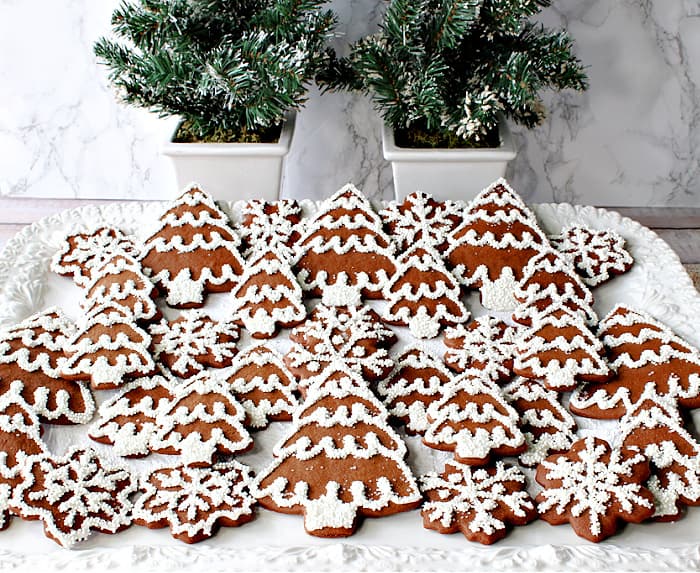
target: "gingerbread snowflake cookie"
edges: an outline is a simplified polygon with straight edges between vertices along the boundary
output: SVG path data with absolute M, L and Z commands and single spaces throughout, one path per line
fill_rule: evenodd
M 420 487 L 427 500 L 421 511 L 425 528 L 448 534 L 461 531 L 468 540 L 486 544 L 491 544 L 505 537 L 510 527 L 524 525 L 537 518 L 537 510 L 527 490 L 525 477 L 517 467 L 507 465 L 499 461 L 494 465 L 478 468 L 473 468 L 455 461 L 448 461 L 442 473 L 431 473 L 420 477 Z
M 417 485 L 405 460 L 407 449 L 400 437 L 387 423 L 388 413 L 358 376 L 347 370 L 343 377 L 335 377 L 326 384 L 321 380 L 310 389 L 306 399 L 296 415 L 290 429 L 273 450 L 275 457 L 271 465 L 260 473 L 256 482 L 256 497 L 262 506 L 274 511 L 304 515 L 304 527 L 309 534 L 322 537 L 341 537 L 351 535 L 355 530 L 361 516 L 379 517 L 413 509 L 420 505 L 421 497 Z
M 418 191 L 407 196 L 402 203 L 393 202 L 379 213 L 393 240 L 402 252 L 419 242 L 429 246 L 441 253 L 448 247 L 447 236 L 458 226 L 462 219 L 462 209 L 453 201 L 438 201 L 428 194 Z
M 300 238 L 299 225 L 302 215 L 301 205 L 295 199 L 281 199 L 276 201 L 252 200 L 245 203 L 241 210 L 241 223 L 238 229 L 243 245 L 242 254 L 247 258 L 257 251 L 270 249 L 276 253 L 285 261 L 290 261 L 294 254 L 293 245 Z
M 145 242 L 144 250 L 141 261 L 145 271 L 153 281 L 166 295 L 166 301 L 169 306 L 180 308 L 202 307 L 206 293 L 230 291 L 236 283 L 243 270 L 243 260 L 238 250 L 240 239 L 229 225 L 229 219 L 206 193 L 194 186 L 184 193 L 161 217 L 156 229 Z
M 89 389 L 84 384 L 66 379 L 61 374 L 66 357 L 65 351 L 71 338 L 75 333 L 75 325 L 55 306 L 33 315 L 16 325 L 0 333 L 0 392 L 5 393 L 15 381 L 21 382 L 21 395 L 44 422 L 67 424 L 82 424 L 88 422 L 94 414 L 95 406 L 93 397 Z
M 384 287 L 383 296 L 390 304 L 381 319 L 390 324 L 409 327 L 412 335 L 417 338 L 432 338 L 438 335 L 441 327 L 454 325 L 468 321 L 470 314 L 460 299 L 461 288 L 456 279 L 445 266 L 439 253 L 431 247 L 419 243 L 414 245 L 398 258 L 394 275 Z
M 54 456 L 46 454 L 32 457 L 22 468 L 23 482 L 15 489 L 11 502 L 12 511 L 24 519 L 42 521 L 46 535 L 64 547 L 71 547 L 90 536 L 92 531 L 107 533 L 116 533 L 130 526 L 132 503 L 129 498 L 136 492 L 136 481 L 126 469 L 105 467 L 94 450 L 72 447 L 65 456 Z
M 383 287 L 395 271 L 394 253 L 395 247 L 383 230 L 381 219 L 374 211 L 369 201 L 352 185 L 346 185 L 322 204 L 313 218 L 308 221 L 302 235 L 296 243 L 296 255 L 293 261 L 301 287 L 312 296 L 322 296 L 324 304 L 335 305 L 358 305 L 361 298 L 380 298 Z
M 142 479 L 140 486 L 142 494 L 136 501 L 133 512 L 135 524 L 155 529 L 169 527 L 173 537 L 187 543 L 196 543 L 212 537 L 220 526 L 235 527 L 250 521 L 254 516 L 252 508 L 255 501 L 250 492 L 252 481 L 252 473 L 246 466 L 234 461 L 226 463 L 218 463 L 210 467 L 200 468 L 181 466 L 161 468 L 153 471 Z
M 568 452 L 547 457 L 537 468 L 536 481 L 545 488 L 537 495 L 538 511 L 541 518 L 553 525 L 558 525 L 569 522 L 577 535 L 594 542 L 599 542 L 615 533 L 621 522 L 639 523 L 651 517 L 654 512 L 654 499 L 652 493 L 643 485 L 650 474 L 649 462 L 637 448 L 612 449 L 605 440 L 590 436 L 576 441 Z
M 182 313 L 178 318 L 171 321 L 164 319 L 160 322 L 149 327 L 149 332 L 152 338 L 151 346 L 154 357 L 169 368 L 172 373 L 181 378 L 188 378 L 204 370 L 205 367 L 222 368 L 230 365 L 238 351 L 236 345 L 240 335 L 239 328 L 231 321 L 216 321 L 202 310 L 190 310 Z
M 654 383 L 648 383 L 640 399 L 620 421 L 621 442 L 623 446 L 639 448 L 650 461 L 652 474 L 645 485 L 654 495 L 655 504 L 654 521 L 674 521 L 682 518 L 684 506 L 689 505 L 695 506 L 700 505 L 700 443 L 683 427 L 683 421 L 673 398 L 656 394 Z
M 513 375 L 512 371 L 515 354 L 515 344 L 519 330 L 497 317 L 486 315 L 478 318 L 466 326 L 460 325 L 446 329 L 444 336 L 444 343 L 448 348 L 444 356 L 445 364 L 456 372 L 463 372 L 469 369 L 477 369 L 486 372 L 495 380 L 501 382 L 509 380 Z
M 420 347 L 409 347 L 397 357 L 395 369 L 389 377 L 379 382 L 377 386 L 377 392 L 392 417 L 399 420 L 404 424 L 408 434 L 423 434 L 428 427 L 427 410 L 431 403 L 440 399 L 442 392 L 452 379 L 452 375 L 439 360 Z
M 563 228 L 560 234 L 549 238 L 553 245 L 570 261 L 587 285 L 594 287 L 628 271 L 632 267 L 634 260 L 627 250 L 625 239 L 614 231 L 608 229 L 604 230 L 598 230 L 579 225 L 573 225 Z
M 237 357 L 228 374 L 227 382 L 231 390 L 246 411 L 246 425 L 252 428 L 259 429 L 265 428 L 271 421 L 289 421 L 298 406 L 297 400 L 293 392 L 296 388 L 296 380 L 286 367 L 281 356 L 272 349 L 259 345 L 248 349 Z
M 292 331 L 290 335 L 293 345 L 285 356 L 285 363 L 294 375 L 303 379 L 316 375 L 333 362 L 340 361 L 350 368 L 362 373 L 369 380 L 378 380 L 388 375 L 393 367 L 393 361 L 389 356 L 387 349 L 397 340 L 393 331 L 382 324 L 377 313 L 367 306 L 356 306 L 344 307 L 319 304 L 304 323 Z M 299 385 L 303 388 L 305 382 L 301 381 Z
M 541 230 L 534 215 L 504 179 L 499 179 L 483 191 L 468 205 L 462 222 L 449 237 L 450 245 L 446 253 L 447 260 L 457 277 L 467 288 L 479 288 L 484 307 L 495 310 L 511 310 L 515 308 L 514 292 L 518 281 L 522 279 L 523 270 L 531 258 L 549 245 L 547 238 Z
M 116 255 L 123 255 L 137 259 L 139 255 L 139 248 L 134 240 L 119 230 L 111 227 L 101 227 L 91 232 L 80 233 L 68 236 L 53 257 L 50 264 L 51 270 L 60 275 L 72 277 L 75 283 L 81 286 L 86 286 L 92 277 L 93 270 L 106 262 Z

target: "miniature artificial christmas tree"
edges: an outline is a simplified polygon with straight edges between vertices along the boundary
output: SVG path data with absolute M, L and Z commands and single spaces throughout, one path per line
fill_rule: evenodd
M 535 216 L 505 180 L 499 179 L 484 190 L 469 204 L 461 224 L 450 237 L 450 246 L 446 254 L 447 259 L 459 280 L 467 287 L 480 289 L 482 305 L 494 310 L 513 310 L 517 305 L 514 295 L 517 284 L 522 278 L 524 269 L 530 259 L 548 247 L 548 240 L 539 227 Z
M 402 440 L 387 423 L 388 413 L 362 380 L 350 371 L 340 372 L 336 370 L 332 375 L 321 374 L 308 392 L 306 399 L 296 414 L 291 428 L 274 450 L 275 460 L 258 475 L 256 496 L 263 507 L 284 513 L 304 514 L 306 532 L 321 537 L 338 537 L 351 535 L 357 527 L 360 516 L 382 516 L 413 509 L 420 505 L 421 495 L 409 468 L 404 460 L 407 450 Z
M 238 250 L 240 239 L 229 225 L 228 218 L 207 194 L 194 186 L 182 194 L 160 218 L 157 228 L 146 241 L 142 257 L 143 267 L 156 285 L 166 293 L 166 301 L 168 305 L 179 308 L 202 307 L 206 293 L 228 291 L 232 289 L 243 270 L 243 260 Z
M 94 45 L 98 58 L 109 67 L 109 77 L 127 103 L 150 109 L 161 115 L 177 116 L 183 119 L 175 141 L 216 141 L 267 142 L 275 139 L 275 130 L 283 121 L 288 110 L 300 108 L 306 98 L 309 83 L 326 62 L 325 43 L 332 33 L 334 18 L 332 12 L 320 10 L 324 2 L 317 0 L 277 0 L 273 2 L 214 0 L 133 0 L 121 3 L 112 16 L 112 26 L 116 38 L 102 38 Z
M 546 109 L 537 92 L 545 88 L 584 90 L 586 79 L 582 66 L 572 53 L 572 43 L 565 31 L 554 32 L 528 20 L 548 3 L 522 0 L 494 0 L 487 2 L 460 0 L 437 2 L 433 0 L 392 0 L 387 9 L 379 32 L 359 40 L 353 47 L 349 57 L 333 62 L 323 77 L 330 84 L 369 93 L 386 123 L 397 131 L 397 144 L 402 147 L 499 147 L 497 127 L 501 114 L 528 127 L 540 124 Z
M 610 365 L 616 372 L 616 377 L 609 382 L 598 384 L 588 384 L 572 394 L 569 407 L 572 412 L 582 416 L 605 419 L 617 419 L 624 415 L 632 405 L 640 399 L 647 382 L 654 382 L 658 395 L 669 395 L 678 400 L 679 405 L 686 408 L 700 408 L 700 351 L 646 313 L 619 304 L 599 323 L 599 336 L 603 341 L 607 350 Z
M 417 338 L 432 338 L 438 335 L 441 327 L 447 325 L 451 326 L 467 321 L 471 316 L 460 299 L 461 288 L 454 276 L 446 268 L 439 253 L 432 248 L 420 243 L 416 243 L 397 259 L 396 272 L 383 289 L 383 297 L 389 302 L 389 306 L 382 316 L 383 320 L 390 324 L 409 327 L 412 335 Z
M 346 185 L 324 202 L 317 213 L 305 226 L 305 231 L 297 242 L 298 251 L 294 262 L 300 284 L 311 296 L 322 296 L 324 304 L 337 305 L 358 305 L 361 297 L 372 298 L 381 298 L 381 290 L 395 271 L 394 245 L 382 229 L 381 219 L 374 211 L 369 201 L 353 185 Z

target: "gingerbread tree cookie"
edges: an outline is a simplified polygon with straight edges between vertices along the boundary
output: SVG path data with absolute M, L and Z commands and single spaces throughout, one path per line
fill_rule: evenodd
M 170 321 L 164 319 L 160 323 L 149 326 L 149 331 L 152 338 L 151 345 L 154 357 L 167 366 L 173 374 L 181 378 L 188 378 L 202 372 L 205 367 L 222 368 L 230 365 L 238 351 L 236 345 L 240 335 L 238 327 L 232 322 L 214 320 L 202 310 L 191 310 L 182 313 L 177 319 Z
M 151 451 L 150 446 L 151 440 L 158 429 L 158 416 L 168 409 L 172 398 L 172 381 L 161 374 L 137 379 L 124 385 L 119 393 L 101 404 L 98 411 L 98 418 L 89 431 L 90 438 L 101 443 L 113 445 L 115 454 L 126 457 L 140 457 L 148 455 Z
M 573 413 L 593 418 L 614 419 L 622 417 L 630 406 L 639 400 L 647 382 L 655 383 L 657 394 L 674 396 L 681 406 L 688 408 L 700 408 L 700 351 L 646 313 L 619 304 L 599 324 L 599 336 L 606 346 L 611 367 L 617 371 L 617 377 L 606 384 L 589 384 L 573 393 L 569 407 Z
M 470 315 L 460 299 L 461 287 L 444 265 L 437 251 L 421 244 L 416 244 L 403 254 L 397 261 L 396 272 L 383 289 L 383 295 L 390 305 L 381 317 L 387 323 L 402 326 L 408 326 L 413 336 L 417 338 L 434 338 L 439 332 L 441 326 L 458 324 L 469 319 Z
M 142 478 L 140 488 L 143 494 L 136 501 L 133 512 L 135 524 L 155 529 L 169 527 L 173 537 L 187 543 L 196 543 L 212 537 L 220 526 L 235 527 L 252 520 L 254 516 L 252 508 L 255 502 L 250 492 L 253 477 L 249 468 L 235 461 L 219 463 L 207 468 L 197 468 L 183 466 L 160 468 Z
M 251 257 L 238 285 L 233 292 L 234 301 L 231 310 L 232 315 L 238 323 L 242 325 L 256 338 L 270 338 L 275 336 L 280 327 L 289 328 L 300 324 L 306 317 L 306 309 L 302 301 L 303 292 L 289 265 L 275 251 L 258 251 Z
M 45 454 L 32 457 L 22 468 L 23 481 L 15 490 L 11 503 L 12 511 L 24 519 L 31 520 L 37 519 L 43 522 L 46 535 L 64 547 L 69 548 L 89 537 L 92 531 L 107 533 L 116 533 L 130 526 L 132 503 L 129 498 L 136 492 L 136 481 L 125 468 L 105 468 L 93 449 L 73 447 L 62 457 Z
M 524 437 L 518 427 L 518 414 L 504 399 L 499 389 L 489 376 L 477 370 L 469 370 L 456 377 L 444 392 L 440 401 L 432 403 L 428 409 L 428 419 L 429 425 L 423 437 L 423 443 L 429 447 L 440 450 L 454 451 L 456 461 L 469 465 L 482 465 L 487 463 L 492 456 L 516 455 L 523 452 L 527 447 Z
M 392 239 L 398 246 L 399 251 L 403 252 L 418 242 L 431 247 L 442 254 L 448 246 L 447 237 L 460 223 L 462 219 L 462 210 L 457 203 L 450 201 L 437 201 L 430 195 L 419 190 L 407 196 L 402 203 L 393 202 L 386 208 L 380 212 L 380 216 L 389 232 Z
M 80 233 L 68 236 L 65 240 L 60 249 L 53 257 L 50 264 L 51 270 L 60 275 L 72 277 L 75 283 L 80 286 L 86 286 L 91 280 L 93 270 L 106 262 L 116 255 L 123 255 L 134 258 L 139 258 L 139 249 L 133 240 L 119 230 L 111 227 L 100 227 L 92 232 Z
M 173 390 L 173 398 L 168 408 L 157 417 L 158 430 L 151 440 L 151 450 L 161 454 L 180 455 L 183 463 L 195 467 L 211 465 L 218 456 L 245 452 L 253 447 L 253 440 L 243 426 L 245 411 L 229 391 L 224 381 L 203 372 Z
M 538 511 L 541 518 L 553 525 L 558 525 L 569 522 L 577 535 L 594 542 L 598 542 L 614 534 L 617 530 L 620 522 L 639 523 L 651 517 L 654 511 L 654 505 L 652 493 L 642 485 L 650 475 L 649 462 L 637 449 L 625 448 L 612 450 L 605 440 L 590 436 L 576 441 L 568 452 L 547 457 L 537 468 L 536 479 L 544 488 L 537 496 Z
M 552 249 L 547 249 L 531 258 L 524 270 L 522 279 L 518 284 L 514 295 L 519 304 L 512 316 L 515 321 L 529 326 L 536 317 L 554 312 L 562 308 L 581 315 L 589 326 L 596 326 L 598 319 L 592 307 L 594 301 L 591 291 L 583 283 L 564 257 Z
M 628 271 L 633 264 L 633 258 L 625 248 L 625 239 L 614 231 L 608 229 L 602 230 L 593 229 L 580 225 L 572 225 L 563 229 L 559 235 L 549 238 L 552 243 L 572 264 L 588 286 L 594 287 Z
M 328 306 L 319 304 L 304 323 L 292 331 L 290 338 L 294 344 L 285 356 L 285 363 L 293 374 L 302 379 L 317 375 L 332 362 L 339 361 L 360 373 L 369 380 L 378 380 L 388 375 L 393 367 L 393 362 L 390 358 L 387 350 L 396 340 L 395 334 L 388 328 L 382 325 L 377 313 L 369 307 L 363 306 L 354 307 Z M 303 389 L 304 382 L 299 382 Z
M 266 428 L 270 421 L 290 421 L 298 403 L 293 391 L 296 387 L 296 381 L 285 365 L 281 356 L 265 346 L 259 345 L 248 349 L 238 356 L 227 379 L 230 389 L 246 411 L 246 425 L 252 428 L 259 429 Z
M 373 210 L 368 200 L 352 185 L 346 185 L 323 203 L 316 214 L 307 224 L 304 232 L 297 242 L 298 250 L 294 262 L 300 284 L 311 296 L 323 296 L 324 303 L 334 305 L 357 305 L 360 301 L 360 297 L 381 298 L 382 287 L 395 272 L 394 245 L 382 229 L 381 219 Z
M 542 385 L 535 381 L 522 378 L 517 378 L 503 389 L 505 398 L 518 413 L 520 417 L 519 426 L 524 436 L 528 446 L 527 451 L 519 455 L 519 462 L 526 467 L 534 467 L 551 454 L 567 451 L 576 439 L 576 424 L 570 413 L 561 405 L 557 392 L 547 389 Z
M 513 368 L 514 372 L 527 378 L 541 379 L 547 388 L 559 391 L 573 390 L 581 382 L 604 382 L 614 376 L 606 361 L 602 342 L 588 329 L 581 315 L 567 311 L 562 311 L 538 317 L 531 326 L 524 330 L 516 344 L 516 354 Z
M 507 465 L 499 461 L 494 465 L 478 468 L 473 468 L 455 461 L 447 461 L 443 473 L 430 473 L 419 478 L 421 490 L 428 499 L 421 511 L 424 527 L 445 534 L 461 531 L 468 540 L 490 545 L 506 536 L 510 526 L 525 525 L 538 517 L 532 498 L 525 488 L 526 482 L 525 477 L 517 467 Z
M 620 421 L 621 441 L 623 446 L 639 448 L 650 461 L 652 474 L 645 486 L 654 494 L 655 506 L 654 519 L 658 521 L 674 521 L 682 518 L 682 510 L 685 505 L 700 506 L 700 444 L 683 426 L 683 422 L 673 399 L 668 396 L 658 396 L 652 382 L 646 386 L 640 399 Z
M 405 462 L 406 446 L 387 422 L 388 413 L 356 375 L 348 372 L 345 378 L 314 385 L 284 439 L 274 449 L 275 460 L 259 475 L 256 485 L 256 496 L 263 507 L 283 513 L 303 514 L 306 532 L 323 538 L 349 536 L 356 530 L 360 516 L 379 517 L 417 508 L 421 501 L 420 493 L 409 468 Z
M 293 245 L 299 239 L 300 235 L 298 226 L 301 220 L 302 212 L 300 204 L 295 199 L 282 199 L 271 202 L 260 200 L 250 200 L 241 208 L 242 222 L 238 229 L 244 246 L 242 253 L 248 259 L 254 252 L 269 249 L 273 251 L 284 261 L 291 261 L 294 255 Z
M 95 390 L 115 389 L 123 384 L 130 378 L 150 375 L 156 371 L 156 365 L 149 351 L 151 340 L 150 335 L 129 318 L 106 310 L 87 320 L 83 328 L 68 341 L 66 347 L 67 358 L 60 367 L 61 376 L 71 380 L 89 380 Z
M 3 485 L 15 486 L 18 481 L 17 477 L 23 463 L 31 456 L 46 453 L 46 447 L 41 437 L 41 431 L 38 417 L 27 403 L 22 396 L 23 385 L 21 381 L 17 380 L 11 383 L 7 391 L 0 395 L 0 530 L 9 525 L 7 513 L 9 499 L 5 494 Z
M 407 434 L 423 434 L 428 426 L 427 409 L 432 402 L 439 400 L 444 389 L 451 380 L 452 376 L 441 361 L 419 347 L 408 347 L 396 360 L 396 367 L 388 378 L 380 381 L 377 387 L 377 391 L 390 415 L 405 424 Z
M 549 245 L 547 238 L 540 229 L 534 215 L 504 179 L 499 179 L 479 194 L 468 206 L 461 224 L 450 236 L 450 246 L 446 253 L 447 258 L 457 277 L 467 288 L 480 288 L 482 305 L 494 310 L 512 310 L 517 305 L 513 295 L 518 281 L 522 278 L 524 268 L 532 257 Z
M 158 294 L 157 290 L 149 278 L 142 272 L 140 263 L 133 258 L 126 255 L 115 255 L 92 269 L 91 278 L 85 286 L 85 301 L 81 304 L 87 315 L 93 314 L 97 308 L 106 305 L 119 306 L 126 310 L 133 319 L 138 321 L 158 319 L 160 312 L 154 300 Z
M 196 187 L 191 187 L 161 216 L 157 230 L 146 240 L 142 260 L 144 269 L 156 285 L 167 294 L 166 301 L 169 306 L 180 308 L 202 307 L 206 293 L 228 291 L 232 289 L 243 269 L 243 262 L 238 250 L 240 239 L 229 225 L 229 220 L 208 195 Z
M 21 395 L 43 422 L 66 424 L 80 424 L 88 422 L 94 414 L 95 406 L 93 397 L 89 389 L 83 384 L 63 378 L 61 374 L 62 365 L 66 358 L 65 349 L 69 340 L 75 334 L 75 326 L 58 308 L 52 307 L 36 314 L 0 333 L 0 393 L 6 393 L 15 380 L 22 381 Z
M 503 382 L 512 378 L 512 371 L 515 352 L 515 344 L 518 334 L 518 329 L 509 325 L 498 317 L 485 315 L 475 320 L 467 326 L 459 325 L 445 330 L 444 343 L 448 348 L 444 356 L 445 364 L 456 372 L 463 372 L 469 369 L 477 369 L 488 373 L 496 381 Z

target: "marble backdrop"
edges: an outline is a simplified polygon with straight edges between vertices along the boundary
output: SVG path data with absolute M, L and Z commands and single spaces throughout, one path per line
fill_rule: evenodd
M 528 200 L 627 206 L 700 206 L 700 3 L 696 0 L 557 0 L 541 16 L 546 25 L 566 26 L 576 41 L 577 54 L 588 67 L 591 89 L 586 93 L 546 93 L 550 116 L 540 128 L 530 131 L 513 127 L 519 154 L 508 170 L 510 179 Z M 108 31 L 110 14 L 118 0 L 0 0 L 0 196 L 94 198 L 167 198 L 176 192 L 173 170 L 158 148 L 174 126 L 173 119 L 159 119 L 144 111 L 118 105 L 105 78 L 105 70 L 96 65 L 91 47 L 95 39 Z M 349 180 L 374 197 L 390 197 L 392 191 L 391 168 L 382 158 L 379 120 L 366 98 L 356 94 L 320 95 L 313 90 L 307 106 L 298 119 L 294 143 L 287 165 L 284 195 L 300 197 L 324 197 Z M 337 47 L 377 27 L 384 0 L 335 0 L 332 4 L 341 17 Z

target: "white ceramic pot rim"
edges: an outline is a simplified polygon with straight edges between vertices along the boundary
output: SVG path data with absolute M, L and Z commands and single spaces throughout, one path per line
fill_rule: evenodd
M 283 156 L 287 154 L 290 148 L 295 126 L 296 113 L 288 113 L 283 124 L 278 142 L 274 143 L 177 143 L 172 141 L 173 133 L 169 141 L 163 144 L 162 151 L 167 156 L 256 156 L 262 155 L 267 156 Z
M 516 153 L 513 145 L 511 133 L 506 121 L 502 118 L 499 124 L 499 133 L 501 144 L 498 148 L 452 149 L 427 149 L 403 148 L 396 145 L 393 129 L 384 122 L 382 127 L 383 153 L 385 160 L 396 162 L 505 162 L 515 159 Z

